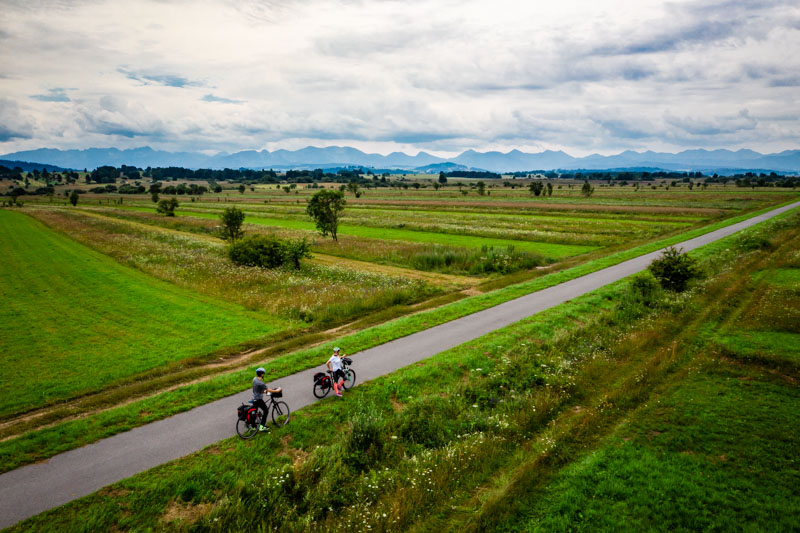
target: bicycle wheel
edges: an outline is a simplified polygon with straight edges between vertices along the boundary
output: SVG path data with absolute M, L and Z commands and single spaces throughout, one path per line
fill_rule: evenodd
M 321 380 L 314 383 L 313 392 L 316 398 L 322 398 L 326 396 L 330 392 L 331 388 L 329 385 L 327 387 L 322 380 Z M 326 382 L 329 383 L 329 381 Z
M 259 431 L 257 422 L 255 425 L 251 424 L 246 420 L 237 420 L 236 427 L 236 432 L 240 438 L 246 440 L 251 438 L 255 436 Z
M 351 369 L 347 369 L 345 372 L 345 378 L 343 382 L 343 386 L 345 390 L 352 388 L 355 385 L 356 375 L 355 371 Z
M 285 425 L 289 422 L 290 416 L 290 411 L 287 402 L 279 401 L 281 402 L 273 402 L 272 407 L 271 414 L 272 420 L 275 425 L 280 427 Z

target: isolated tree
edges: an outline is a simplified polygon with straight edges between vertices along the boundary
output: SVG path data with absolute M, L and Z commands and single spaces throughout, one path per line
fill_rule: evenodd
M 240 209 L 236 207 L 228 207 L 220 214 L 221 230 L 221 237 L 225 240 L 233 242 L 242 237 L 244 233 L 242 229 L 242 225 L 245 218 L 245 213 Z
M 246 188 L 244 184 L 241 184 L 238 188 L 238 189 L 241 195 L 242 194 L 244 193 Z
M 548 196 L 552 196 L 553 191 L 553 187 L 552 183 L 548 182 L 547 185 L 547 194 Z
M 583 185 L 581 189 L 581 194 L 586 197 L 590 197 L 593 193 L 594 191 L 594 187 L 590 184 L 588 180 L 586 180 Z
M 343 192 L 323 189 L 316 192 L 308 202 L 306 211 L 315 222 L 317 228 L 321 235 L 325 236 L 330 233 L 334 241 L 338 241 L 337 235 L 338 229 L 339 217 L 345 206 L 346 202 Z
M 359 195 L 359 186 L 357 182 L 355 181 L 351 181 L 347 184 L 346 189 L 353 194 L 358 197 Z
M 483 194 L 484 196 L 485 192 L 486 184 L 482 181 L 478 181 L 476 185 L 478 194 L 482 196 Z
M 175 217 L 175 209 L 180 206 L 176 198 L 172 197 L 172 198 L 160 200 L 157 205 L 157 212 L 166 215 L 164 216 Z
M 654 260 L 648 267 L 650 271 L 664 289 L 677 292 L 681 292 L 685 290 L 690 280 L 698 276 L 699 273 L 694 259 L 687 254 L 682 252 L 682 250 L 672 247 L 665 249 L 660 257 Z
M 79 196 L 77 192 L 73 190 L 70 195 L 69 198 L 70 203 L 74 206 L 78 205 Z
M 544 186 L 541 181 L 532 181 L 530 184 L 529 189 L 532 194 L 537 197 L 540 196 L 544 188 Z
M 447 183 L 447 179 L 446 174 L 442 171 L 440 171 L 438 179 L 439 184 L 443 185 Z
M 433 188 L 438 191 L 441 187 L 441 184 L 437 182 L 436 182 L 434 183 L 433 184 Z

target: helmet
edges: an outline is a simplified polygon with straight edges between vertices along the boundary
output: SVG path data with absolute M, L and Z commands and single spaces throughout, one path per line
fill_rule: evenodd
M 340 348 L 338 347 L 334 347 L 333 350 L 335 352 L 339 352 L 340 350 Z
M 256 371 L 256 375 L 258 376 L 262 376 L 265 374 L 265 370 L 263 367 L 259 367 Z

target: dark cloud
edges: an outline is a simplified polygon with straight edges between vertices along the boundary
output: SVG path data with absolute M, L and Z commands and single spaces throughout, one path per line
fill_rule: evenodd
M 41 101 L 48 102 L 70 102 L 71 100 L 66 93 L 66 88 L 55 88 L 53 89 L 49 89 L 46 94 L 31 95 L 30 98 Z
M 773 79 L 769 83 L 770 87 L 800 87 L 800 76 L 792 76 L 790 77 L 781 77 Z
M 33 125 L 27 116 L 22 113 L 17 103 L 13 100 L 9 98 L 0 97 L 0 142 L 6 142 L 15 139 L 28 139 L 33 138 Z
M 758 121 L 753 117 L 751 117 L 747 109 L 743 109 L 736 116 L 710 117 L 677 117 L 670 115 L 665 116 L 665 122 L 691 135 L 708 136 L 735 134 L 742 131 L 753 130 L 757 127 Z

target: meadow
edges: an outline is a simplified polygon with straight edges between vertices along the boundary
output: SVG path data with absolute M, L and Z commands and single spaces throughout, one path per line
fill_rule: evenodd
M 93 495 L 19 524 L 14 531 L 36 530 L 44 526 L 78 531 L 116 528 L 122 530 L 324 530 L 523 530 L 644 528 L 661 530 L 713 528 L 791 530 L 798 521 L 793 489 L 798 481 L 792 452 L 797 449 L 797 351 L 788 347 L 775 355 L 769 347 L 798 332 L 797 276 L 800 214 L 795 212 L 694 252 L 706 276 L 682 295 L 643 290 L 628 279 L 354 389 L 343 405 L 329 399 L 306 408 L 289 426 L 253 443 L 228 439 L 206 450 L 125 480 Z M 738 334 L 752 340 L 746 347 L 729 339 Z M 346 429 L 335 434 L 319 431 L 320 426 Z
M 166 217 L 142 210 L 153 210 L 149 198 L 84 196 L 76 209 L 49 198 L 35 198 L 23 210 L 49 227 L 131 268 L 202 297 L 242 308 L 277 326 L 266 336 L 247 335 L 237 343 L 221 342 L 215 350 L 197 349 L 206 355 L 191 360 L 194 366 L 221 359 L 235 361 L 237 353 L 253 348 L 296 349 L 326 337 L 307 334 L 355 321 L 366 325 L 540 276 L 582 263 L 588 264 L 660 238 L 671 238 L 707 227 L 710 222 L 722 223 L 790 197 L 786 192 L 717 190 L 690 193 L 700 198 L 689 205 L 682 198 L 687 192 L 605 190 L 594 198 L 564 197 L 562 210 L 552 198 L 534 199 L 525 191 L 493 188 L 492 195 L 469 200 L 468 210 L 459 202 L 440 198 L 445 191 L 387 190 L 369 191 L 369 197 L 349 198 L 345 216 L 349 227 L 385 236 L 381 238 L 343 234 L 338 243 L 315 235 L 308 220 L 301 220 L 303 207 L 297 203 L 314 189 L 287 195 L 282 190 L 259 188 L 233 197 L 248 214 L 246 231 L 296 238 L 312 237 L 316 258 L 304 263 L 300 270 L 267 270 L 233 266 L 225 257 L 223 243 L 216 237 L 219 211 L 233 202 L 227 197 L 184 198 L 177 218 Z M 3 424 L 2 437 L 9 438 L 59 419 L 59 414 L 107 409 L 113 405 L 108 394 L 85 398 L 67 408 L 37 413 L 37 419 L 10 420 Z M 144 377 L 129 391 L 132 396 L 147 396 L 165 388 L 213 374 L 215 369 L 187 372 L 184 365 L 150 369 L 152 380 Z M 81 392 L 111 390 L 117 382 L 106 375 Z M 77 334 L 71 344 L 52 344 L 70 347 L 64 355 L 83 353 L 83 343 Z M 616 197 L 636 195 L 638 199 L 627 205 L 614 205 Z M 145 420 L 136 416 L 114 427 L 122 429 Z M 459 243 L 487 239 L 480 248 Z M 393 230 L 406 241 L 384 238 Z M 542 253 L 519 251 L 526 246 L 537 247 Z M 55 448 L 47 444 L 37 452 L 45 455 Z M 434 207 L 413 207 L 419 198 Z M 433 236 L 447 243 L 441 245 L 425 241 Z M 561 257 L 557 250 L 571 250 L 572 257 Z M 38 408 L 42 402 L 32 402 L 23 411 Z M 592 242 L 591 252 L 576 242 Z M 250 365 L 251 357 L 244 357 L 238 365 Z M 533 288 L 522 288 L 508 294 L 521 294 Z M 19 288 L 19 299 L 24 302 L 25 288 Z M 446 272 L 435 277 L 420 272 Z M 33 274 L 37 268 L 33 263 L 27 268 Z M 182 400 L 180 409 L 192 405 Z M 224 364 L 217 372 L 232 369 Z M 93 438 L 91 431 L 80 438 Z M 156 410 L 163 415 L 174 410 Z
M 255 314 L 241 307 L 166 283 L 122 266 L 112 259 L 50 230 L 26 215 L 8 210 L 0 210 L 0 241 L 5 255 L 0 267 L 0 287 L 4 303 L 0 312 L 5 331 L 0 337 L 0 371 L 4 377 L 0 386 L 0 416 L 5 417 L 81 395 L 153 372 L 160 373 L 177 366 L 197 364 L 212 358 L 217 351 L 252 339 L 264 339 L 277 332 L 294 326 L 289 320 Z

